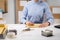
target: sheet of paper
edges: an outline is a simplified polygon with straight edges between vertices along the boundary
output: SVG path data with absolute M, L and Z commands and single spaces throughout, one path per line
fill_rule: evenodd
M 60 8 L 53 8 L 53 13 L 56 14 L 60 14 Z
M 0 24 L 5 24 L 7 22 L 4 20 L 0 20 Z
M 18 11 L 18 21 L 20 22 L 22 14 L 22 11 Z
M 20 1 L 20 6 L 25 6 L 27 3 L 27 1 Z
M 0 14 L 0 18 L 3 18 L 2 13 L 1 11 Z

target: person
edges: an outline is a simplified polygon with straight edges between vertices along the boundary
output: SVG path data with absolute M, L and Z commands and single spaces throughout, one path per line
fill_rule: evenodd
M 29 25 L 30 24 L 40 24 L 39 27 L 46 27 L 52 24 L 53 24 L 53 20 L 54 20 L 51 12 L 47 3 L 42 0 L 30 0 L 32 1 L 28 2 L 28 4 L 24 6 L 24 7 L 21 18 L 21 23 Z M 45 22 L 44 20 L 45 18 Z

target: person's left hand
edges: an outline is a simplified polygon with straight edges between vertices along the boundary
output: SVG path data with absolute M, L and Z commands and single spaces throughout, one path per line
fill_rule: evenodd
M 49 22 L 47 22 L 40 24 L 39 27 L 47 27 L 49 24 Z

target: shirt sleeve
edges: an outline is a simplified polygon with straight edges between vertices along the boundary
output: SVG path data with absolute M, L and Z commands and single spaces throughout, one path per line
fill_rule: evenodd
M 46 3 L 45 9 L 45 13 L 46 19 L 50 24 L 50 25 L 54 23 L 54 19 L 52 14 L 48 5 Z
M 21 20 L 20 20 L 22 24 L 25 24 L 26 22 L 26 18 L 28 13 L 27 6 L 25 6 L 22 13 L 21 18 Z

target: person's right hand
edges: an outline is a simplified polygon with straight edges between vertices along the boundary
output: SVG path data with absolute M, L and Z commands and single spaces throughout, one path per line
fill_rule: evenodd
M 27 20 L 26 25 L 30 26 L 34 24 L 33 23 L 28 21 Z

